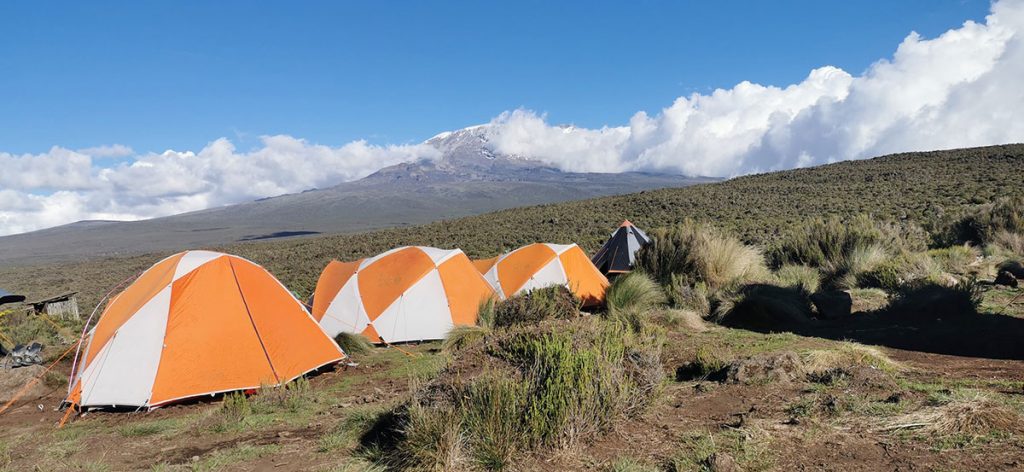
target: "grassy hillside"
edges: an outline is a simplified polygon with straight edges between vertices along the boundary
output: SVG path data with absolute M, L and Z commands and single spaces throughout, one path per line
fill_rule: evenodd
M 462 248 L 472 257 L 492 256 L 504 250 L 536 241 L 577 242 L 590 252 L 595 251 L 618 223 L 627 218 L 643 228 L 661 227 L 690 218 L 708 221 L 750 243 L 771 246 L 786 229 L 813 216 L 868 214 L 879 219 L 909 220 L 924 225 L 970 206 L 1004 196 L 1024 195 L 1024 144 L 955 150 L 891 155 L 868 160 L 845 162 L 812 168 L 741 177 L 720 183 L 516 209 L 405 228 L 277 242 L 242 243 L 218 248 L 260 262 L 302 297 L 311 293 L 320 271 L 331 258 L 349 260 L 369 256 L 400 245 L 421 245 Z M 84 309 L 89 309 L 116 284 L 144 269 L 165 253 L 53 265 L 0 269 L 0 287 L 35 297 L 68 290 L 80 291 Z

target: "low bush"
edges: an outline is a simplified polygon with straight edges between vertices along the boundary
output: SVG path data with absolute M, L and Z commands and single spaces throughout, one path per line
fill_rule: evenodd
M 962 280 L 951 286 L 927 281 L 909 284 L 899 289 L 895 294 L 893 300 L 885 311 L 894 316 L 934 319 L 945 319 L 977 315 L 981 299 L 980 287 L 975 280 L 970 278 Z
M 856 287 L 859 276 L 874 270 L 884 263 L 891 253 L 901 250 L 906 246 L 898 231 L 891 226 L 878 223 L 863 214 L 851 219 L 843 219 L 836 217 L 825 219 L 817 218 L 792 229 L 771 252 L 772 263 L 778 268 L 788 264 L 803 265 L 818 269 L 821 274 L 822 285 L 830 289 L 846 289 Z
M 505 300 L 496 303 L 493 310 L 493 324 L 495 328 L 499 328 L 527 324 L 535 324 L 543 320 L 560 319 L 571 319 L 580 316 L 579 309 L 582 303 L 573 293 L 563 286 L 557 285 L 549 287 L 537 289 L 521 294 L 515 295 Z
M 943 271 L 955 274 L 966 275 L 970 270 L 971 265 L 978 261 L 981 256 L 981 251 L 975 247 L 966 244 L 964 245 L 957 245 L 945 248 L 931 250 L 927 253 L 938 266 Z
M 539 448 L 564 448 L 608 429 L 616 419 L 637 414 L 647 406 L 660 388 L 664 376 L 660 361 L 661 340 L 652 335 L 635 333 L 621 324 L 591 318 L 529 326 L 519 325 L 497 331 L 486 340 L 483 359 L 477 354 L 465 361 L 477 366 L 483 362 L 483 371 L 468 379 L 459 373 L 460 357 L 457 353 L 448 372 L 416 390 L 411 401 L 396 416 L 393 466 L 401 468 L 428 469 L 449 468 L 461 460 L 471 460 L 475 466 L 493 470 L 506 468 L 514 456 L 524 450 Z
M 616 278 L 606 293 L 606 314 L 609 319 L 616 320 L 629 326 L 633 331 L 638 332 L 643 330 L 646 319 L 652 311 L 664 305 L 668 299 L 661 287 L 648 276 L 641 272 L 634 272 Z
M 637 268 L 649 274 L 662 285 L 673 285 L 673 277 L 683 277 L 687 285 L 703 282 L 713 291 L 746 282 L 765 278 L 767 271 L 763 256 L 759 249 L 744 244 L 738 239 L 706 225 L 688 220 L 669 228 L 660 228 L 651 232 L 653 243 L 637 251 L 636 262 Z
M 682 276 L 674 274 L 668 287 L 668 298 L 671 305 L 675 308 L 696 312 L 702 316 L 706 316 L 710 314 L 712 307 L 712 295 L 706 283 L 702 282 L 698 282 L 692 285 L 688 284 L 686 278 Z
M 954 219 L 939 227 L 933 234 L 933 244 L 939 247 L 969 243 L 977 245 L 987 245 L 1000 240 L 1004 242 L 1015 239 L 1016 236 L 1024 235 L 1024 197 L 1000 198 L 992 203 L 977 206 Z

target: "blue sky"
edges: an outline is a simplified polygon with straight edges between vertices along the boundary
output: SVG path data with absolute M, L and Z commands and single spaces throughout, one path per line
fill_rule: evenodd
M 90 219 L 132 220 L 162 216 L 337 185 L 402 162 L 442 158 L 441 150 L 421 142 L 439 132 L 482 123 L 489 151 L 527 157 L 566 171 L 595 172 L 643 171 L 725 177 L 875 157 L 889 153 L 1024 142 L 1024 0 L 966 0 L 735 2 L 558 2 L 525 0 L 513 2 L 152 2 L 113 3 L 0 1 L 0 236 Z
M 259 135 L 285 134 L 335 146 L 361 138 L 376 143 L 415 143 L 441 131 L 489 121 L 503 111 L 521 107 L 547 114 L 547 121 L 592 127 L 623 124 L 639 109 L 655 114 L 681 96 L 732 87 L 742 80 L 781 86 L 801 82 L 811 69 L 830 64 L 857 76 L 880 58 L 887 58 L 911 30 L 932 38 L 969 20 L 984 21 L 989 2 L 932 0 L 859 2 L 819 1 L 769 2 L 564 2 L 534 1 L 498 2 L 54 2 L 20 1 L 0 3 L 0 151 L 16 154 L 44 152 L 54 145 L 75 149 L 121 142 L 139 152 L 200 148 L 219 137 L 229 138 L 241 149 L 257 146 Z

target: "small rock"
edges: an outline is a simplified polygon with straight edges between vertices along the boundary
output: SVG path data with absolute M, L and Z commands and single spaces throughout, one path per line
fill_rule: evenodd
M 1006 270 L 1000 270 L 994 282 L 997 285 L 1001 285 L 1014 288 L 1018 287 L 1019 283 L 1017 279 L 1013 274 Z
M 707 459 L 708 467 L 712 472 L 741 472 L 742 470 L 733 458 L 728 453 L 718 452 L 713 454 Z
M 192 461 L 190 462 L 197 462 L 200 460 L 200 456 L 196 455 L 197 456 L 192 456 L 190 460 Z

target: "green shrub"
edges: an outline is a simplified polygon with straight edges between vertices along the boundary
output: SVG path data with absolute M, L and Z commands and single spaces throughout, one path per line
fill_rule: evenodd
M 525 324 L 536 324 L 543 320 L 560 319 L 571 319 L 580 316 L 579 308 L 581 304 L 578 298 L 564 286 L 556 285 L 549 287 L 537 289 L 521 294 L 516 295 L 495 304 L 493 318 L 494 327 L 499 328 Z
M 936 249 L 929 250 L 927 253 L 943 271 L 955 274 L 959 274 L 963 275 L 968 273 L 971 265 L 975 263 L 981 255 L 981 251 L 975 247 L 968 245 L 957 245 L 946 248 Z
M 494 470 L 506 468 L 515 454 L 528 449 L 543 447 L 565 448 L 608 429 L 615 419 L 639 414 L 655 397 L 664 377 L 660 359 L 661 338 L 632 332 L 621 324 L 589 319 L 532 326 L 516 326 L 494 332 L 494 338 L 487 341 L 483 360 L 475 353 L 469 361 L 477 370 L 484 361 L 484 372 L 467 380 L 455 366 L 447 374 L 414 391 L 413 400 L 398 413 L 395 439 L 392 447 L 380 442 L 376 447 L 391 447 L 401 459 L 401 466 L 415 469 L 449 467 L 462 449 L 477 466 Z M 460 365 L 457 352 L 452 365 Z
M 442 350 L 446 352 L 456 352 L 465 348 L 483 341 L 483 340 L 492 330 L 481 326 L 454 326 L 447 334 L 442 344 Z
M 939 282 L 942 278 L 942 271 L 940 266 L 929 254 L 921 252 L 903 252 L 879 264 L 875 269 L 858 274 L 857 279 L 857 286 L 871 288 L 879 288 L 891 292 L 899 291 L 904 286 L 924 281 Z
M 992 203 L 980 205 L 966 212 L 962 216 L 943 225 L 933 235 L 934 244 L 941 247 L 969 243 L 979 245 L 987 245 L 997 240 L 1024 234 L 1024 197 L 1002 198 Z
M 373 346 L 366 337 L 360 334 L 341 332 L 335 337 L 335 341 L 344 352 L 349 355 L 356 355 L 369 353 L 373 348 Z
M 673 276 L 685 278 L 687 285 L 703 281 L 712 291 L 742 283 L 763 278 L 767 272 L 763 256 L 757 248 L 745 245 L 739 240 L 709 226 L 688 220 L 669 228 L 660 228 L 651 232 L 653 242 L 638 251 L 636 257 L 636 267 L 650 275 L 663 285 L 673 284 Z
M 668 293 L 670 304 L 675 308 L 693 311 L 702 316 L 707 316 L 711 311 L 712 305 L 711 294 L 706 283 L 702 282 L 698 282 L 692 285 L 688 284 L 686 278 L 677 274 L 672 275 L 670 284 L 668 288 Z
M 851 219 L 832 217 L 828 219 L 815 219 L 792 229 L 771 252 L 773 264 L 780 267 L 789 264 L 805 265 L 816 268 L 821 272 L 822 285 L 831 289 L 838 288 L 847 289 L 856 286 L 858 277 L 877 268 L 884 263 L 891 253 L 901 249 L 904 245 L 898 233 L 890 226 L 879 224 L 864 214 Z

